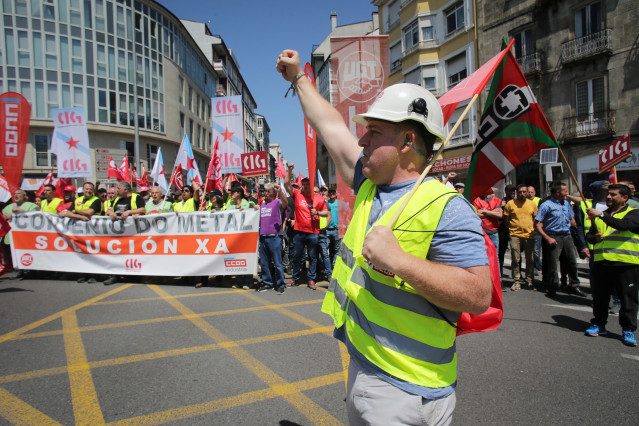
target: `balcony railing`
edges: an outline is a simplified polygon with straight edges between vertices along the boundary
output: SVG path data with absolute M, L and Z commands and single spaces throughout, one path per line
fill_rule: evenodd
M 540 72 L 541 69 L 539 53 L 535 51 L 535 53 L 517 58 L 517 60 L 524 74 L 528 74 Z
M 215 60 L 213 63 L 214 69 L 220 77 L 227 77 L 227 73 L 224 62 L 221 60 Z
M 415 44 L 408 49 L 405 50 L 402 55 L 402 58 L 404 58 L 418 50 L 422 50 L 426 49 L 435 48 L 438 46 L 437 40 L 429 40 L 427 41 L 422 41 L 420 42 Z
M 591 114 L 587 114 L 565 118 L 564 121 L 565 136 L 567 139 L 572 138 L 579 138 L 600 135 L 604 135 L 614 133 L 615 121 L 615 110 L 608 110 L 606 111 L 602 111 Z
M 612 39 L 611 35 L 612 31 L 611 29 L 607 29 L 584 36 L 567 42 L 562 44 L 562 58 L 563 62 L 569 62 L 592 56 L 600 53 L 611 52 Z

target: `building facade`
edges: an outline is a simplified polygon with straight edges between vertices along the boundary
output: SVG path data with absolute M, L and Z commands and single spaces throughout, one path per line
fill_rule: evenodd
M 24 178 L 43 178 L 56 164 L 55 156 L 49 152 L 53 128 L 51 109 L 83 106 L 86 112 L 89 139 L 95 167 L 93 179 L 105 180 L 108 166 L 104 158 L 110 152 L 127 153 L 130 163 L 138 167 L 143 163 L 148 170 L 153 164 L 158 149 L 162 148 L 167 174 L 172 169 L 179 145 L 185 132 L 190 139 L 200 172 L 205 172 L 212 149 L 211 97 L 242 95 L 244 104 L 246 151 L 256 149 L 255 101 L 244 83 L 235 60 L 219 36 L 213 36 L 204 24 L 182 21 L 159 3 L 151 0 L 45 0 L 39 1 L 17 0 L 2 0 L 0 4 L 2 17 L 0 57 L 0 92 L 14 91 L 22 94 L 32 105 L 31 121 L 23 174 Z M 139 148 L 139 164 L 134 163 L 136 144 Z M 122 157 L 113 157 L 118 164 Z
M 417 84 L 429 90 L 438 98 L 474 71 L 478 65 L 477 48 L 477 30 L 474 0 L 440 0 L 436 1 L 414 0 L 376 0 L 372 3 L 378 7 L 380 33 L 389 35 L 390 57 L 389 84 L 404 82 Z M 472 154 L 472 142 L 478 123 L 477 108 L 475 104 L 462 122 L 448 144 L 444 155 L 445 159 Z M 450 131 L 459 119 L 468 102 L 462 102 L 452 116 L 445 130 Z M 465 175 L 465 170 L 458 170 L 461 180 Z
M 566 156 L 583 190 L 594 180 L 607 179 L 607 175 L 598 175 L 598 154 L 599 150 L 629 132 L 633 156 L 617 167 L 619 180 L 639 181 L 639 105 L 635 101 L 639 95 L 639 29 L 639 3 L 631 0 L 587 0 L 541 1 L 477 0 L 480 62 L 484 62 L 499 50 L 502 37 L 515 38 L 514 53 Z M 568 183 L 572 193 L 576 190 L 566 166 L 562 172 L 550 177 L 540 165 L 537 155 L 516 170 L 510 178 L 517 183 L 536 183 L 542 190 L 552 178 L 559 178 Z

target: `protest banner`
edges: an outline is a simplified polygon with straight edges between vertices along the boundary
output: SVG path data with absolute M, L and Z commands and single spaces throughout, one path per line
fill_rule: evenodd
M 257 268 L 257 250 L 259 223 L 259 211 L 252 209 L 242 211 L 198 212 L 178 215 L 171 213 L 142 216 L 136 219 L 130 217 L 125 220 L 113 220 L 107 217 L 93 216 L 89 222 L 65 218 L 41 212 L 30 212 L 15 214 L 11 221 L 12 244 L 11 249 L 13 261 L 20 269 L 118 275 L 185 276 L 256 274 Z
M 241 154 L 245 152 L 243 108 L 242 95 L 237 96 L 223 97 L 216 97 L 211 99 L 212 111 L 212 140 L 220 139 L 220 152 L 222 164 L 222 173 L 242 173 Z

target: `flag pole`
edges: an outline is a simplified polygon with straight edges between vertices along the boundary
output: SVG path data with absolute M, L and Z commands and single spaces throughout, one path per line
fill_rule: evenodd
M 574 184 L 575 184 L 580 195 L 583 201 L 587 200 L 586 199 L 583 192 L 571 167 L 570 166 L 564 153 L 560 146 L 558 144 L 558 149 L 561 154 L 564 163 L 567 167 L 569 171 Z
M 428 164 L 399 208 L 389 223 L 389 226 L 392 228 L 402 212 L 431 169 L 434 164 L 441 156 L 445 147 L 448 143 L 462 122 L 463 118 L 467 115 L 471 108 L 477 100 L 480 94 L 475 94 L 471 99 L 469 103 L 462 113 L 435 155 L 431 159 Z

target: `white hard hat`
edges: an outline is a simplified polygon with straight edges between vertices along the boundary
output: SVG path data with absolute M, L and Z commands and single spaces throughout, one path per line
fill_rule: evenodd
M 365 126 L 368 120 L 373 119 L 388 121 L 397 123 L 407 120 L 414 120 L 424 125 L 428 132 L 441 139 L 445 138 L 443 129 L 444 123 L 442 110 L 435 96 L 426 89 L 418 85 L 407 83 L 400 83 L 388 87 L 380 93 L 366 113 L 353 116 L 352 121 Z

